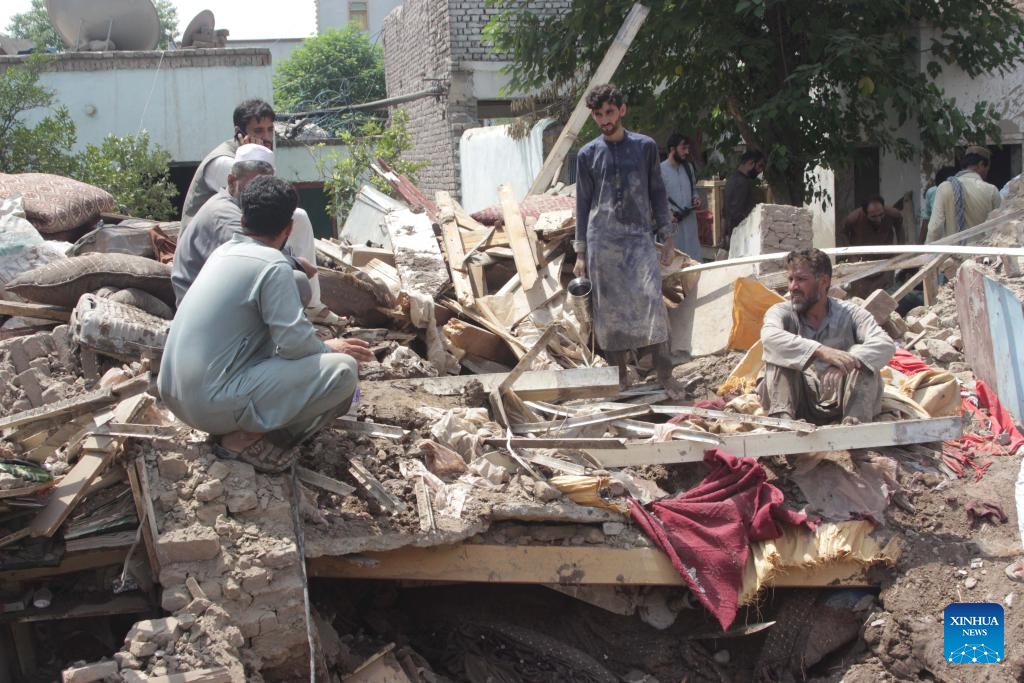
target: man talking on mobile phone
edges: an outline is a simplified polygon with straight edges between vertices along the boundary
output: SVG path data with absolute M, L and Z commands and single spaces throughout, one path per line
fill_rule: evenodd
M 233 113 L 234 133 L 233 137 L 214 148 L 203 160 L 198 167 L 187 192 L 183 207 L 181 226 L 183 230 L 203 205 L 217 192 L 227 187 L 227 179 L 232 167 L 237 149 L 244 144 L 259 144 L 273 150 L 275 112 L 267 102 L 259 99 L 251 99 L 243 102 L 236 107 Z

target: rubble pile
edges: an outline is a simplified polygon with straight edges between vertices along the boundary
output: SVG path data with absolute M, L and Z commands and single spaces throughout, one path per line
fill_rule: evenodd
M 950 676 L 941 648 L 941 606 L 972 597 L 1005 605 L 1007 642 L 1024 634 L 1024 622 L 1014 610 L 1021 552 L 1013 494 L 1020 444 L 991 399 L 1015 396 L 990 367 L 1006 349 L 967 307 L 980 290 L 1020 297 L 1024 284 L 1011 259 L 958 261 L 939 286 L 935 258 L 922 276 L 926 305 L 898 308 L 910 291 L 874 292 L 861 302 L 907 352 L 890 369 L 878 423 L 822 426 L 765 416 L 750 388 L 760 366 L 756 338 L 680 363 L 674 372 L 688 400 L 673 401 L 634 358 L 628 388 L 593 348 L 587 321 L 566 300 L 573 218 L 561 192 L 517 202 L 503 189 L 501 205 L 473 218 L 444 192 L 430 200 L 408 180 L 383 168 L 401 200 L 367 218 L 387 243 L 365 245 L 346 224 L 338 240 L 318 240 L 322 300 L 346 322 L 318 332 L 369 341 L 378 361 L 361 367 L 360 398 L 349 413 L 303 444 L 293 473 L 265 476 L 244 463 L 217 458 L 207 437 L 176 421 L 151 390 L 166 319 L 142 312 L 141 281 L 159 304 L 162 272 L 138 261 L 110 276 L 111 265 L 86 268 L 75 254 L 60 268 L 88 271 L 74 302 L 17 301 L 5 292 L 0 311 L 18 318 L 0 342 L 0 586 L 21 644 L 42 636 L 19 625 L 71 619 L 84 608 L 73 588 L 45 613 L 31 597 L 60 581 L 108 593 L 87 615 L 140 618 L 95 657 L 41 660 L 19 650 L 21 673 L 68 680 L 197 681 L 309 680 L 311 662 L 322 680 L 691 680 Z M 675 310 L 713 306 L 701 315 L 728 318 L 744 294 L 730 294 L 728 310 L 699 294 L 713 272 L 680 256 L 663 274 L 666 303 Z M 697 538 L 714 528 L 705 552 L 665 537 L 669 502 Z M 116 243 L 150 245 L 131 257 L 158 263 L 149 225 L 127 225 Z M 737 501 L 749 493 L 778 532 L 760 538 Z M 808 234 L 810 222 L 780 207 L 762 207 L 761 214 Z M 713 523 L 689 505 L 704 492 L 727 512 Z M 732 528 L 743 531 L 727 567 L 715 554 Z M 837 267 L 837 281 L 879 266 L 865 261 Z M 993 244 L 1018 230 L 1011 203 Z M 16 277 L 39 279 L 35 261 L 27 258 Z M 884 268 L 906 268 L 912 254 L 891 259 Z M 782 288 L 767 268 L 758 286 Z M 1016 657 L 1004 669 L 1019 678 L 1024 661 Z M 752 254 L 769 249 L 765 230 Z M 95 293 L 123 293 L 112 303 Z

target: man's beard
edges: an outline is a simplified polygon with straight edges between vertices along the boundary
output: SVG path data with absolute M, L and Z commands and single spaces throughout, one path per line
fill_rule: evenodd
M 798 302 L 791 297 L 791 302 L 794 309 L 797 313 L 801 314 L 805 313 L 818 302 L 820 298 L 817 292 L 817 290 L 809 295 L 805 296 Z

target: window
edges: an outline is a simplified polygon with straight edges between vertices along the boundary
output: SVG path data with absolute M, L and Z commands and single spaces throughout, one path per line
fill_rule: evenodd
M 356 1 L 350 0 L 348 4 L 348 15 L 349 23 L 355 23 L 362 31 L 369 31 L 369 26 L 368 3 L 364 1 Z

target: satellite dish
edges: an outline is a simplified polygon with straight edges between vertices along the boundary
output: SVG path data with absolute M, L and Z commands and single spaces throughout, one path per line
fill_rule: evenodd
M 111 41 L 117 50 L 154 50 L 158 44 L 162 33 L 158 15 L 152 0 L 46 0 L 46 8 L 52 24 L 68 46 L 74 50 L 93 41 Z
M 220 31 L 214 31 L 213 13 L 208 9 L 204 9 L 191 20 L 181 37 L 181 47 L 223 47 L 222 42 L 217 36 Z

